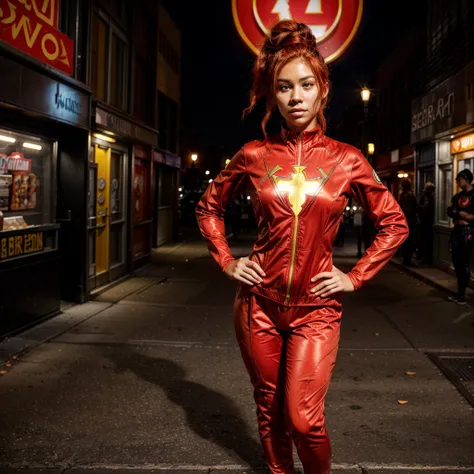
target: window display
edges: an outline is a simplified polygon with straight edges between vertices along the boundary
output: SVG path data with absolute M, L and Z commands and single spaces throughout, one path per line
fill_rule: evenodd
M 6 130 L 0 130 L 0 210 L 4 215 L 2 231 L 21 229 L 34 226 L 48 224 L 52 222 L 51 201 L 51 184 L 52 156 L 53 148 L 52 143 L 42 139 Z

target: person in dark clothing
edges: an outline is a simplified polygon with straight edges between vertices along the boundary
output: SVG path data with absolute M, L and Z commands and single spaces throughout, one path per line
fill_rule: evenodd
M 412 265 L 412 257 L 414 249 L 414 236 L 416 227 L 417 219 L 418 202 L 411 188 L 411 184 L 409 180 L 404 180 L 402 183 L 402 192 L 399 199 L 399 204 L 406 218 L 409 228 L 409 236 L 403 244 L 402 246 L 403 264 L 406 265 Z
M 424 190 L 419 199 L 419 233 L 420 257 L 422 264 L 429 265 L 432 263 L 433 243 L 434 207 L 435 209 L 434 193 L 435 187 L 433 183 L 427 182 L 424 187 Z
M 449 299 L 459 304 L 466 304 L 465 293 L 470 280 L 470 259 L 474 244 L 474 187 L 472 186 L 473 176 L 471 170 L 465 169 L 457 174 L 456 181 L 461 191 L 454 196 L 450 205 L 447 210 L 448 216 L 453 219 L 454 226 L 450 240 L 453 264 L 455 269 L 458 285 L 457 295 L 449 297 Z

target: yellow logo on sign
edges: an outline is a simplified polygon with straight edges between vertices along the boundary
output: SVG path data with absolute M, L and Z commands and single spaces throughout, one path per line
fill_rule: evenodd
M 44 250 L 43 233 L 38 233 L 28 234 L 13 236 L 9 236 L 1 238 L 0 243 L 0 259 L 2 260 L 36 252 L 40 252 Z

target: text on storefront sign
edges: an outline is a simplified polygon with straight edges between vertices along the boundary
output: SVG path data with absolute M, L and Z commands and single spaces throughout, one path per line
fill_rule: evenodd
M 0 0 L 0 38 L 13 46 L 30 55 L 35 57 L 43 62 L 63 71 L 70 75 L 73 73 L 73 65 L 74 43 L 68 36 L 57 30 L 58 19 L 59 0 Z
M 451 142 L 451 153 L 454 154 L 474 149 L 474 133 L 467 135 L 456 139 Z
M 412 133 L 418 130 L 434 123 L 437 121 L 452 115 L 454 102 L 454 93 L 451 93 L 446 97 L 439 98 L 436 104 L 431 104 L 412 116 Z
M 34 233 L 21 235 L 1 237 L 0 242 L 0 259 L 2 260 L 6 259 L 34 253 L 41 252 L 44 250 L 44 246 L 43 231 L 38 233 Z

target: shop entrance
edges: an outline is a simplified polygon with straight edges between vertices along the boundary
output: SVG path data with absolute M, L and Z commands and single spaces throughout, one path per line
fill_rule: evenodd
M 125 186 L 126 154 L 112 148 L 95 144 L 94 149 L 94 161 L 89 164 L 89 187 L 88 191 L 89 203 L 88 227 L 89 237 L 89 290 L 108 284 L 126 273 L 126 199 Z

